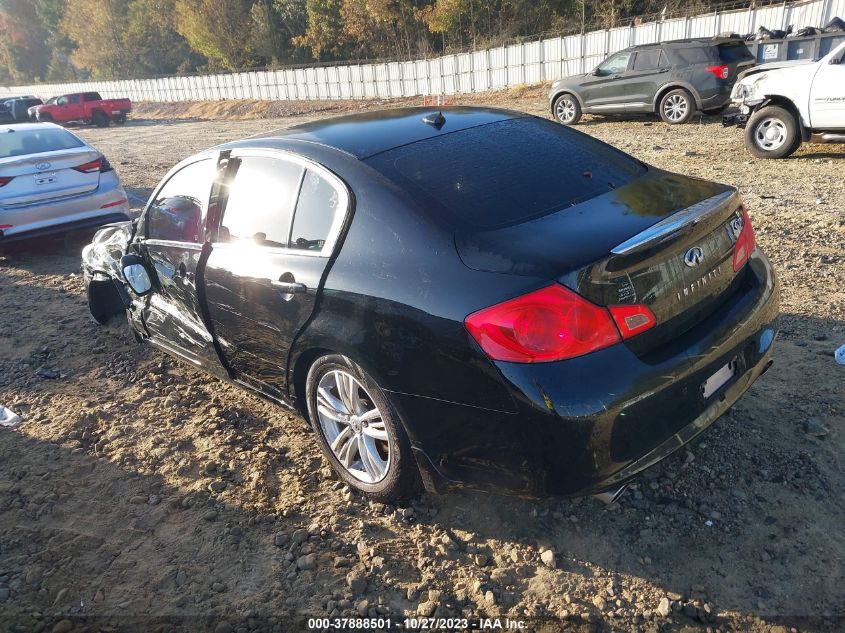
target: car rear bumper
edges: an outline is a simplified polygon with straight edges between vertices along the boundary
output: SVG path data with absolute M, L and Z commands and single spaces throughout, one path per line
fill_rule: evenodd
M 10 207 L 0 207 L 0 237 L 0 244 L 17 240 L 97 226 L 114 221 L 131 219 L 130 208 L 127 196 L 114 171 L 101 173 L 98 189 L 88 193 L 68 198 Z
M 771 346 L 777 329 L 778 291 L 776 278 L 766 257 L 758 249 L 749 261 L 748 287 L 705 320 L 664 348 L 640 358 L 622 344 L 565 362 L 533 364 L 497 363 L 518 405 L 518 413 L 498 412 L 400 394 L 390 394 L 409 432 L 419 463 L 425 467 L 424 478 L 434 487 L 471 487 L 531 496 L 564 496 L 594 493 L 620 485 L 690 441 L 727 411 L 771 364 Z M 701 391 L 706 380 L 729 363 L 734 363 L 734 375 L 706 400 Z M 433 421 L 450 420 L 450 425 L 437 424 Z

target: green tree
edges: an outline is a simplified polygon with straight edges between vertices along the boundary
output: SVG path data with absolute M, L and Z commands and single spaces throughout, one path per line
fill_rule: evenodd
M 69 58 L 75 66 L 89 70 L 92 76 L 99 79 L 119 79 L 130 77 L 137 68 L 135 52 L 127 47 L 125 35 L 128 27 L 128 4 L 120 0 L 68 0 L 66 10 L 60 24 L 62 30 L 73 43 L 75 47 Z
M 176 29 L 175 10 L 176 0 L 132 0 L 128 6 L 126 31 L 124 37 L 124 46 L 135 54 L 135 74 L 160 75 L 193 70 L 205 60 L 192 50 L 186 39 L 179 34 Z
M 250 67 L 262 61 L 262 51 L 256 47 L 254 32 L 256 15 L 252 11 L 253 3 L 249 0 L 176 0 L 176 29 L 187 41 L 192 49 L 207 58 L 211 68 L 235 70 Z
M 343 0 L 306 0 L 307 25 L 304 35 L 294 38 L 294 44 L 309 48 L 314 59 L 320 60 L 335 59 L 340 59 L 349 53 L 351 47 L 344 30 L 342 15 Z
M 0 72 L 7 82 L 22 83 L 37 80 L 44 76 L 49 60 L 49 54 L 44 45 L 49 35 L 37 13 L 35 4 L 27 0 L 4 0 L 0 5 L 0 68 Z

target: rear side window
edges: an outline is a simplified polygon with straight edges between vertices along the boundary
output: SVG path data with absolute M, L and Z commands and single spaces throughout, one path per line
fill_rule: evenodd
M 86 92 L 88 93 L 84 93 L 83 98 L 84 101 L 96 101 L 101 100 L 101 97 L 99 93 L 95 92 Z
M 211 159 L 205 159 L 186 166 L 172 176 L 156 195 L 148 210 L 145 221 L 148 238 L 173 241 L 197 243 L 201 242 L 203 225 L 209 197 L 216 170 L 216 162 Z
M 738 43 L 721 44 L 717 46 L 720 58 L 723 62 L 728 63 L 751 61 L 755 59 L 753 55 L 745 44 L 741 42 L 736 42 Z
M 338 190 L 329 182 L 317 173 L 308 169 L 303 180 L 291 231 L 290 247 L 294 249 L 320 251 L 323 247 L 337 216 L 340 211 L 339 206 L 340 202 Z
M 648 50 L 638 51 L 635 58 L 633 68 L 634 71 L 656 70 L 661 66 L 661 50 L 657 49 L 658 50 Z
M 79 103 L 80 99 L 80 95 L 76 94 L 69 96 L 69 99 L 70 103 L 75 104 Z
M 674 50 L 673 53 L 681 63 L 689 65 L 703 63 L 707 63 L 711 61 L 710 55 L 706 49 L 702 47 L 696 47 L 692 48 L 679 48 Z
M 372 157 L 367 162 L 420 201 L 421 206 L 441 215 L 448 224 L 465 229 L 490 229 L 519 223 L 557 211 L 612 190 L 645 173 L 646 167 L 637 160 L 586 135 L 552 122 L 532 117 L 526 117 L 488 124 L 410 144 Z
M 33 154 L 83 147 L 83 142 L 78 138 L 65 130 L 52 128 L 47 128 L 35 130 L 16 130 L 12 126 L 6 131 L 0 131 L 0 158 Z
M 242 240 L 250 240 L 260 245 L 276 247 L 287 247 L 290 225 L 297 193 L 303 174 L 303 167 L 287 161 L 268 157 L 246 156 L 240 159 L 240 164 L 229 190 L 228 197 L 219 233 L 220 241 L 236 242 Z

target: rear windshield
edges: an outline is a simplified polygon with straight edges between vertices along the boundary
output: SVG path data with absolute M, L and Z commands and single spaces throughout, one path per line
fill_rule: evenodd
M 416 198 L 427 208 L 444 215 L 443 219 L 451 225 L 467 229 L 483 230 L 516 224 L 540 217 L 605 193 L 626 183 L 646 172 L 646 166 L 631 157 L 586 135 L 549 121 L 531 117 L 496 122 L 406 145 L 372 157 L 367 162 Z
M 26 155 L 74 148 L 83 146 L 82 141 L 65 130 L 52 128 L 21 130 L 10 129 L 0 132 L 0 158 Z
M 719 44 L 718 47 L 719 53 L 721 60 L 727 63 L 747 61 L 756 59 L 745 44 L 740 42 L 735 43 L 725 44 Z

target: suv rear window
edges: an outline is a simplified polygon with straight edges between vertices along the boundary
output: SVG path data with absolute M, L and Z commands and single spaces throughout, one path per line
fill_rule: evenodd
M 735 43 L 727 43 L 718 45 L 719 56 L 722 61 L 728 63 L 737 62 L 741 62 L 755 59 L 753 55 L 745 44 L 741 42 Z
M 441 213 L 448 224 L 465 229 L 484 230 L 521 223 L 559 210 L 605 193 L 634 179 L 647 171 L 645 165 L 623 153 L 587 135 L 552 122 L 532 117 L 526 117 L 487 124 L 399 147 L 370 158 L 367 163 L 398 184 L 435 213 Z
M 691 47 L 687 48 L 677 48 L 673 50 L 674 55 L 683 63 L 689 65 L 701 63 L 707 63 L 712 61 L 710 54 L 706 48 L 702 47 Z
M 22 130 L 17 131 L 12 127 L 7 131 L 0 132 L 0 158 L 25 155 L 69 149 L 83 146 L 82 141 L 72 134 L 61 129 L 50 128 Z

